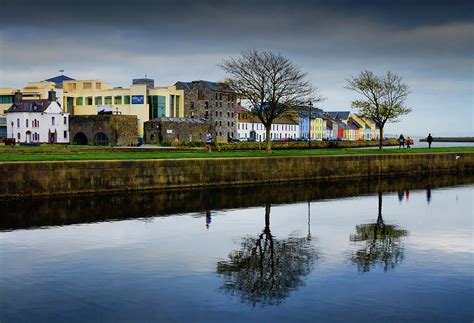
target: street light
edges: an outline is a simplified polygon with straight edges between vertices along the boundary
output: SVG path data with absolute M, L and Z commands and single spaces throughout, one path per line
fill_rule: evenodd
M 309 101 L 308 108 L 308 141 L 308 147 L 310 150 L 311 146 L 311 113 L 313 105 L 311 101 Z

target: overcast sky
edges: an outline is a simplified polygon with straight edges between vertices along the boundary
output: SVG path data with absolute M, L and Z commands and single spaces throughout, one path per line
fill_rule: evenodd
M 39 81 L 59 74 L 58 70 L 65 69 L 65 74 L 76 79 L 100 79 L 114 86 L 128 86 L 133 78 L 147 76 L 155 80 L 156 85 L 170 85 L 178 81 L 204 80 L 219 81 L 225 76 L 217 64 L 230 56 L 237 56 L 244 49 L 253 48 L 277 51 L 287 56 L 308 73 L 308 77 L 327 99 L 320 106 L 327 111 L 350 110 L 351 101 L 359 98 L 357 94 L 344 88 L 346 78 L 367 69 L 381 75 L 390 70 L 399 74 L 412 90 L 407 103 L 414 111 L 401 119 L 399 123 L 386 125 L 386 133 L 412 135 L 473 135 L 474 20 L 472 1 L 300 1 L 187 1 L 113 1 L 85 0 L 72 2 L 48 0 L 0 0 L 0 12 L 6 13 L 0 26 L 0 87 L 22 87 L 29 81 Z

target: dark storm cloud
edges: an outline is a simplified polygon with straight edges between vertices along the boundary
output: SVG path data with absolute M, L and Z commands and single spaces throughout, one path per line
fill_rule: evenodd
M 292 22 L 298 25 L 324 23 L 324 17 L 339 17 L 346 19 L 357 17 L 396 28 L 411 28 L 424 25 L 441 24 L 454 21 L 459 22 L 472 21 L 473 13 L 472 1 L 351 1 L 347 0 L 323 1 L 250 1 L 246 0 L 236 1 L 191 1 L 187 0 L 177 1 L 99 1 L 87 0 L 68 2 L 61 0 L 17 0 L 2 2 L 2 12 L 9 12 L 8 18 L 2 22 L 8 25 L 37 25 L 63 28 L 74 27 L 74 24 L 89 25 L 107 25 L 122 26 L 128 24 L 138 27 L 171 27 L 180 29 L 192 26 L 189 32 L 211 26 L 215 27 L 216 22 L 235 21 L 242 19 L 241 27 L 246 28 L 245 23 L 262 21 L 267 22 L 277 19 L 273 24 L 285 23 L 292 17 L 298 18 L 305 12 L 309 18 L 313 16 L 314 20 L 296 19 Z M 222 29 L 230 26 L 225 25 L 217 29 Z

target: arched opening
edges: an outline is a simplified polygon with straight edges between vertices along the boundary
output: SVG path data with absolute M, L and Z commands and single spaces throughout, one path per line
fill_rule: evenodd
M 88 140 L 87 137 L 84 133 L 80 132 L 79 132 L 74 136 L 73 141 L 73 145 L 86 145 L 88 144 Z
M 100 133 L 96 133 L 94 137 L 94 145 L 102 146 L 106 146 L 109 144 L 109 140 L 108 136 L 104 133 L 102 132 L 98 132 Z
M 31 131 L 27 131 L 26 134 L 26 138 L 25 142 L 27 143 L 31 143 Z

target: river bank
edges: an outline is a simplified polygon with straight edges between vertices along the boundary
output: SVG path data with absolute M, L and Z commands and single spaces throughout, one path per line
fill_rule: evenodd
M 278 182 L 316 181 L 340 179 L 351 179 L 377 177 L 392 177 L 425 174 L 452 173 L 459 174 L 474 172 L 474 152 L 447 153 L 389 154 L 369 155 L 276 157 L 234 158 L 200 158 L 149 160 L 59 161 L 25 162 L 12 162 L 0 163 L 0 175 L 5 180 L 0 189 L 0 197 L 51 196 L 56 195 L 160 189 L 175 189 L 256 184 Z

